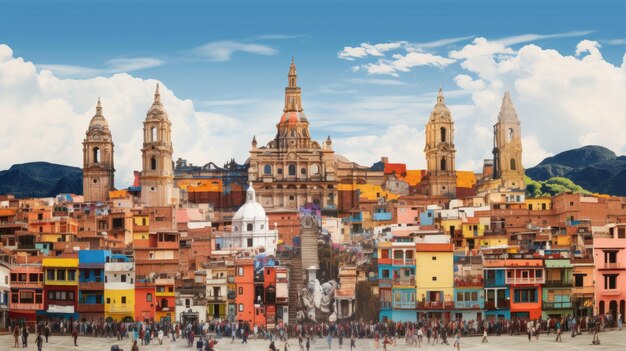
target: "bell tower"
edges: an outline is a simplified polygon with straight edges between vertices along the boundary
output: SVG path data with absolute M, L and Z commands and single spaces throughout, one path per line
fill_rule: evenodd
M 502 103 L 497 122 L 494 126 L 494 179 L 501 179 L 501 184 L 504 188 L 525 190 L 524 171 L 522 164 L 522 148 L 520 123 L 509 92 L 505 92 Z
M 104 202 L 108 200 L 108 192 L 114 189 L 114 163 L 113 150 L 114 146 L 111 133 L 107 121 L 103 115 L 100 99 L 98 99 L 95 115 L 91 119 L 83 144 L 83 194 L 85 202 Z
M 422 190 L 426 195 L 435 196 L 444 196 L 452 198 L 456 197 L 456 181 L 455 158 L 456 151 L 454 141 L 454 123 L 450 111 L 445 104 L 442 90 L 440 87 L 437 98 L 437 102 L 431 113 L 425 129 L 425 153 L 427 164 L 426 174 L 423 181 Z
M 285 103 L 282 116 L 280 121 L 277 125 L 277 131 L 276 140 L 278 148 L 283 149 L 307 149 L 311 147 L 311 138 L 309 132 L 309 123 L 307 118 L 303 111 L 301 99 L 301 89 L 297 84 L 297 75 L 295 62 L 292 57 L 288 75 L 288 84 L 285 88 Z
M 168 206 L 172 204 L 173 188 L 173 168 L 172 159 L 173 149 L 171 141 L 171 123 L 165 110 L 160 100 L 159 85 L 157 84 L 153 103 L 147 114 L 145 121 L 143 123 L 144 140 L 142 150 L 142 171 L 140 176 L 141 194 L 141 199 L 146 206 Z

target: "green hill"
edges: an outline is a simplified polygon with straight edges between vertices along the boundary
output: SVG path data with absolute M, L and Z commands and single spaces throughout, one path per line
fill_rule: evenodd
M 0 194 L 14 194 L 17 198 L 36 197 L 48 197 L 55 196 L 60 193 L 65 193 L 82 194 L 82 171 L 80 168 L 44 162 L 34 162 L 14 165 L 7 170 L 0 171 Z

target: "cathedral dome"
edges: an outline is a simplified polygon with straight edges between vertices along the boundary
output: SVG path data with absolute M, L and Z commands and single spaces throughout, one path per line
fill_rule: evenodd
M 251 183 L 246 193 L 246 203 L 242 206 L 241 206 L 232 219 L 233 223 L 238 222 L 266 221 L 267 217 L 264 208 L 260 204 L 256 202 L 255 194 L 255 190 L 253 188 Z
M 288 126 L 292 125 L 294 126 L 299 123 L 307 123 L 308 121 L 304 112 L 300 111 L 299 112 L 293 111 L 286 111 L 282 116 L 279 124 L 282 125 L 288 125 Z
M 104 116 L 102 114 L 102 108 L 101 104 L 100 99 L 98 99 L 95 116 L 93 116 L 89 124 L 89 129 L 96 128 L 104 129 L 108 129 L 108 123 Z
M 157 82 L 157 84 L 153 103 L 147 114 L 146 120 L 159 120 L 168 119 L 167 113 L 165 109 L 160 100 L 159 85 Z

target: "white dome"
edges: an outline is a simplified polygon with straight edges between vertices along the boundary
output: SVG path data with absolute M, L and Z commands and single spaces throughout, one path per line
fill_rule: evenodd
M 246 196 L 246 203 L 238 209 L 232 220 L 234 222 L 241 222 L 264 221 L 267 219 L 266 213 L 264 209 L 260 204 L 256 202 L 255 195 L 255 191 L 252 186 L 250 183 Z

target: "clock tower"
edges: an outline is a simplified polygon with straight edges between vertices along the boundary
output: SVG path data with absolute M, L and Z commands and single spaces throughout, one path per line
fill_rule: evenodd
M 108 192 L 114 189 L 114 161 L 113 152 L 114 146 L 111 133 L 107 121 L 103 115 L 100 99 L 98 99 L 95 115 L 91 119 L 83 144 L 83 193 L 85 202 L 103 202 L 108 200 Z

